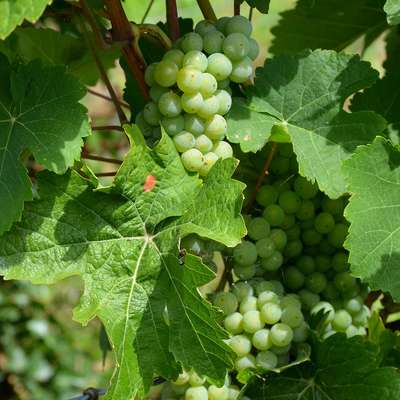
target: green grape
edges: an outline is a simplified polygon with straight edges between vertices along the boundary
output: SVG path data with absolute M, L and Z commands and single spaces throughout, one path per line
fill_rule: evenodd
M 221 309 L 224 314 L 225 315 L 229 315 L 235 312 L 238 306 L 238 302 L 236 297 L 233 293 L 229 292 L 220 292 L 216 294 L 216 295 L 213 302 L 215 306 Z
M 299 270 L 295 267 L 291 266 L 292 267 L 289 267 L 285 270 L 284 275 L 285 284 L 289 289 L 297 291 L 303 287 L 305 280 L 305 278 L 301 271 Z
M 217 112 L 219 107 L 218 99 L 214 96 L 210 96 L 204 100 L 201 107 L 199 108 L 198 113 L 199 116 L 204 119 L 212 119 Z M 218 127 L 221 128 L 221 126 Z
M 256 217 L 251 219 L 248 225 L 248 235 L 251 239 L 256 240 L 262 239 L 267 237 L 269 235 L 270 231 L 270 227 L 268 223 L 265 219 L 260 217 Z M 257 248 L 257 243 L 256 246 Z M 258 253 L 258 248 L 257 251 Z
M 305 285 L 307 289 L 314 293 L 318 294 L 322 292 L 325 288 L 327 284 L 327 280 L 324 274 L 323 274 L 319 272 L 314 272 L 312 273 L 306 277 L 305 281 Z
M 162 118 L 161 123 L 168 135 L 173 136 L 183 131 L 184 129 L 184 119 L 180 114 L 180 116 L 169 118 Z
M 246 312 L 243 316 L 243 328 L 245 332 L 253 334 L 254 333 L 259 330 L 263 328 L 264 325 L 261 319 L 260 311 L 256 310 L 251 310 Z
M 317 195 L 318 191 L 318 187 L 316 183 L 312 183 L 305 178 L 301 176 L 299 176 L 295 179 L 294 184 L 294 189 L 297 195 L 301 197 L 303 199 L 308 200 L 313 198 Z
M 232 291 L 237 298 L 239 302 L 243 301 L 244 299 L 253 295 L 253 290 L 252 286 L 245 282 L 237 282 L 233 287 Z
M 321 212 L 323 213 L 318 214 L 315 219 L 314 222 L 314 226 L 317 231 L 322 234 L 324 234 L 328 233 L 332 231 L 335 225 L 334 217 L 330 214 L 325 212 Z
M 303 245 L 301 241 L 299 240 L 292 240 L 294 241 L 289 241 L 286 246 L 284 252 L 285 257 L 288 258 L 293 258 L 298 256 L 302 253 L 303 247 Z
M 272 325 L 278 322 L 281 318 L 282 314 L 282 310 L 280 306 L 278 304 L 274 303 L 265 303 L 262 307 L 260 311 L 260 317 L 262 322 Z
M 195 386 L 193 387 L 201 386 L 205 383 L 206 379 L 203 377 L 200 376 L 193 370 L 189 372 L 189 382 L 190 386 Z
M 163 59 L 165 61 L 170 61 L 174 63 L 180 68 L 182 67 L 183 57 L 184 59 L 184 54 L 181 50 L 177 49 L 171 49 L 164 54 Z
M 339 332 L 345 332 L 347 328 L 351 325 L 352 321 L 352 318 L 350 314 L 345 310 L 341 309 L 336 311 L 335 316 L 332 322 L 331 323 L 333 329 Z
M 308 229 L 302 232 L 302 240 L 305 245 L 310 246 L 314 246 L 318 244 L 321 240 L 322 239 L 322 235 L 314 229 Z
M 219 141 L 215 143 L 213 147 L 213 151 L 219 158 L 224 159 L 229 158 L 233 156 L 233 150 L 231 146 L 228 142 L 223 141 Z
M 361 311 L 354 315 L 353 314 L 352 321 L 355 326 L 367 326 L 368 322 L 368 318 L 370 317 L 370 310 L 364 305 L 361 310 Z
M 295 240 L 299 238 L 301 233 L 301 230 L 299 225 L 296 225 L 290 228 L 291 229 L 286 230 L 287 239 L 290 240 Z
M 261 264 L 262 268 L 268 271 L 274 271 L 278 270 L 281 266 L 283 262 L 283 257 L 281 253 L 277 251 L 274 251 L 272 255 L 270 257 L 266 258 L 263 259 Z
M 213 144 L 211 140 L 205 135 L 204 134 L 199 136 L 196 139 L 196 143 L 195 147 L 204 154 L 205 153 L 207 153 L 212 150 Z
M 320 299 L 320 296 L 305 289 L 303 289 L 299 291 L 299 296 L 303 305 L 306 310 L 308 310 L 312 309 L 315 305 L 319 303 Z
M 345 303 L 345 308 L 350 314 L 354 315 L 361 311 L 363 305 L 363 301 L 361 297 L 357 297 L 347 300 Z
M 210 385 L 208 389 L 208 400 L 228 400 L 229 394 L 229 390 L 226 386 L 218 387 L 214 385 Z
M 270 333 L 271 341 L 275 346 L 282 347 L 289 345 L 293 338 L 293 330 L 288 325 L 281 323 L 277 323 L 271 327 Z
M 292 215 L 286 214 L 284 220 L 280 226 L 282 229 L 286 230 L 292 228 L 296 223 L 296 219 L 294 215 Z
M 232 103 L 232 98 L 230 94 L 225 90 L 218 90 L 214 93 L 219 103 L 219 105 L 218 114 L 223 115 L 224 115 L 230 110 Z
M 322 294 L 324 298 L 332 302 L 333 301 L 338 298 L 339 294 L 333 282 L 327 282 L 327 284 Z
M 163 94 L 162 94 L 159 100 L 158 105 L 159 110 L 163 116 L 170 118 L 178 116 L 181 112 L 182 110 L 180 97 L 178 95 L 171 91 L 168 92 Z
M 329 270 L 331 267 L 331 258 L 325 255 L 318 255 L 315 257 L 315 261 L 316 269 L 321 272 L 325 272 Z
M 256 199 L 257 203 L 264 207 L 271 205 L 276 203 L 279 195 L 278 191 L 275 186 L 269 185 L 263 185 L 257 194 Z M 283 218 L 282 220 L 281 224 L 283 222 Z
M 237 246 L 236 246 L 233 252 L 234 261 L 241 265 L 251 265 L 255 263 L 257 259 L 257 251 L 256 247 L 252 242 L 248 241 L 243 241 Z
M 349 272 L 344 271 L 339 273 L 335 276 L 334 283 L 337 289 L 343 294 L 351 292 L 357 286 L 357 282 L 355 278 L 351 276 Z
M 285 191 L 280 194 L 278 202 L 280 207 L 288 214 L 292 214 L 296 213 L 299 209 L 301 204 L 301 200 L 300 199 L 295 192 L 291 191 Z
M 188 52 L 184 55 L 182 63 L 183 67 L 193 68 L 202 72 L 206 71 L 208 64 L 207 56 L 203 53 L 200 51 L 194 50 Z
M 204 133 L 204 121 L 199 117 L 195 115 L 184 114 L 184 129 L 189 132 L 193 134 L 194 136 L 198 136 Z
M 208 393 L 207 389 L 203 386 L 197 386 L 195 387 L 190 387 L 186 390 L 185 395 L 185 400 L 208 400 Z
M 155 67 L 156 67 L 158 63 L 153 63 L 149 65 L 148 66 L 145 71 L 144 77 L 146 84 L 150 87 L 151 87 L 156 84 L 156 82 L 154 76 Z
M 273 352 L 269 351 L 262 351 L 257 354 L 256 359 L 256 366 L 260 368 L 268 370 L 276 368 L 278 364 L 278 359 L 276 355 Z
M 307 339 L 309 335 L 310 329 L 307 323 L 303 320 L 300 324 L 300 325 L 293 329 L 293 342 L 298 343 L 305 342 Z
M 245 34 L 239 33 L 234 33 L 228 34 L 223 43 L 222 46 L 223 53 L 231 60 L 240 60 L 247 56 L 249 49 L 249 41 Z
M 142 111 L 138 113 L 135 119 L 135 123 L 139 128 L 144 137 L 148 137 L 152 135 L 153 131 L 154 128 L 145 121 L 144 116 Z
M 279 229 L 272 229 L 270 233 L 270 239 L 274 242 L 275 246 L 278 251 L 282 251 L 285 247 L 287 243 L 287 238 L 286 234 L 283 230 Z
M 202 94 L 198 92 L 196 93 L 186 93 L 182 94 L 181 99 L 181 104 L 184 111 L 191 114 L 194 114 L 198 112 L 202 106 L 204 102 Z
M 299 220 L 304 221 L 313 219 L 315 214 L 315 210 L 313 202 L 309 200 L 304 200 L 306 201 L 302 201 L 298 210 L 296 213 L 296 216 Z
M 331 245 L 337 248 L 339 248 L 343 247 L 343 244 L 346 238 L 348 231 L 348 227 L 341 223 L 337 223 L 334 227 L 332 231 L 328 234 L 328 240 Z
M 368 335 L 366 330 L 365 327 L 357 327 L 353 325 L 350 325 L 346 330 L 346 336 L 349 338 L 359 335 L 364 336 Z
M 348 256 L 346 253 L 342 252 L 338 252 L 333 256 L 332 261 L 332 266 L 334 270 L 338 272 L 342 272 L 348 270 L 349 268 L 348 260 Z
M 190 133 L 185 131 L 182 131 L 182 132 L 174 136 L 173 139 L 176 148 L 179 152 L 183 152 L 190 149 L 194 148 L 195 144 L 195 140 L 194 136 Z
M 272 283 L 274 288 L 273 291 L 279 296 L 283 296 L 284 292 L 284 287 L 280 281 L 274 280 L 269 281 Z
M 299 224 L 302 230 L 307 230 L 311 228 L 314 228 L 314 220 L 312 219 L 308 219 L 310 220 L 307 220 L 299 222 Z
M 335 216 L 342 216 L 343 214 L 344 208 L 345 206 L 342 198 L 339 198 L 334 200 L 327 197 L 325 197 L 322 202 L 322 207 L 323 211 L 331 214 Z
M 290 191 L 291 189 L 291 184 L 289 180 L 287 179 L 280 179 L 276 181 L 275 180 L 274 185 L 277 189 L 279 194 L 285 191 Z
M 149 92 L 150 98 L 157 104 L 161 96 L 169 91 L 168 88 L 162 87 L 156 84 L 155 84 L 150 88 Z
M 267 206 L 266 207 L 263 212 L 263 216 L 271 226 L 278 226 L 282 224 L 284 220 L 285 216 L 283 209 L 279 206 L 275 204 L 271 204 Z
M 311 256 L 303 255 L 296 261 L 296 266 L 302 273 L 307 275 L 311 273 L 315 270 L 315 263 L 314 259 Z
M 224 117 L 218 114 L 215 114 L 205 122 L 205 129 L 204 133 L 212 140 L 222 140 L 225 136 L 227 129 L 227 123 Z M 217 99 L 213 96 L 205 100 L 205 103 L 211 99 Z M 203 112 L 203 108 L 199 111 Z M 203 116 L 205 114 L 201 115 L 199 116 Z
M 230 81 L 229 79 L 226 79 L 222 80 L 218 80 L 218 89 L 223 90 L 227 91 L 231 96 L 232 92 L 230 88 Z
M 252 369 L 256 367 L 256 361 L 254 356 L 250 354 L 247 354 L 247 355 L 237 359 L 235 362 L 235 369 L 240 372 L 241 371 L 245 369 Z
M 253 310 L 257 310 L 257 298 L 251 295 L 248 296 L 242 299 L 241 303 L 240 301 L 239 311 L 243 314 L 249 311 Z
M 156 64 L 154 71 L 154 79 L 157 84 L 163 87 L 170 87 L 174 85 L 177 80 L 178 70 L 178 66 L 173 62 L 168 60 L 164 60 Z
M 242 314 L 238 312 L 234 312 L 226 317 L 224 321 L 224 326 L 227 331 L 231 334 L 235 335 L 241 333 L 243 330 L 243 318 Z
M 222 46 L 225 39 L 225 38 L 224 34 L 220 32 L 215 30 L 215 31 L 208 32 L 203 38 L 203 44 L 204 50 L 207 54 L 220 53 L 222 50 Z
M 293 307 L 287 307 L 283 309 L 281 320 L 282 322 L 292 328 L 297 328 L 304 320 L 303 314 L 302 313 L 300 308 L 291 306 Z
M 183 164 L 186 169 L 193 172 L 198 172 L 201 168 L 203 165 L 204 160 L 203 159 L 203 154 L 198 149 L 192 148 L 182 153 L 181 158 Z
M 276 156 L 273 160 L 270 167 L 270 171 L 275 175 L 284 175 L 288 173 L 290 166 L 290 161 L 287 157 Z
M 275 287 L 273 283 L 269 281 L 262 280 L 262 281 L 257 282 L 255 285 L 256 294 L 259 295 L 263 292 L 266 291 L 271 291 L 275 293 Z
M 201 51 L 203 48 L 203 40 L 201 36 L 197 33 L 195 32 L 191 32 L 184 35 L 181 44 L 181 48 L 185 54 L 186 53 L 187 53 L 194 50 Z
M 256 273 L 256 265 L 242 265 L 236 264 L 233 269 L 237 277 L 242 280 L 246 280 L 250 279 L 254 277 Z
M 288 351 L 289 352 L 291 346 L 290 344 L 286 346 L 280 346 L 282 347 L 276 346 L 277 345 L 272 346 L 271 350 L 274 354 L 278 356 L 287 355 Z
M 270 290 L 265 290 L 259 294 L 257 301 L 257 306 L 260 310 L 264 304 L 269 303 L 274 303 L 279 304 L 279 300 L 280 302 L 278 295 L 274 292 Z
M 226 34 L 237 33 L 241 33 L 247 36 L 250 36 L 252 32 L 252 27 L 251 23 L 248 19 L 243 16 L 239 15 L 235 15 L 226 22 L 225 29 Z
M 156 126 L 160 124 L 161 115 L 156 104 L 152 102 L 148 102 L 145 106 L 143 110 L 143 116 L 146 123 L 152 126 Z
M 248 56 L 251 60 L 255 61 L 259 54 L 259 46 L 257 42 L 257 41 L 252 38 L 249 38 L 249 49 Z
M 236 335 L 231 337 L 229 341 L 229 345 L 232 350 L 238 357 L 242 357 L 245 356 L 250 353 L 252 345 L 252 344 L 250 340 L 247 336 L 243 335 Z
M 315 315 L 322 311 L 324 315 L 325 319 L 325 322 L 328 323 L 332 322 L 335 316 L 335 312 L 334 308 L 331 304 L 327 302 L 322 301 L 318 303 L 311 309 L 311 315 Z
M 301 300 L 300 302 L 300 297 L 296 294 L 290 293 L 292 294 L 288 294 L 283 297 L 280 302 L 281 308 L 292 307 L 296 307 L 300 309 L 301 309 L 302 305 Z
M 226 25 L 231 18 L 232 17 L 229 17 L 225 16 L 220 18 L 216 21 L 216 25 L 215 25 L 218 30 L 223 33 L 225 32 L 225 29 Z
M 333 255 L 335 253 L 336 249 L 332 246 L 329 243 L 326 239 L 322 239 L 319 245 L 320 252 L 323 254 L 329 255 Z
M 259 330 L 253 334 L 252 339 L 252 343 L 255 348 L 259 350 L 268 350 L 272 345 L 271 340 L 270 342 L 269 333 L 270 335 L 269 329 L 261 329 Z
M 218 156 L 214 153 L 213 152 L 209 152 L 203 155 L 205 156 L 203 157 L 204 161 L 203 165 L 199 171 L 199 174 L 203 177 L 207 176 L 209 172 L 214 165 L 218 160 Z
M 202 20 L 197 23 L 194 30 L 195 30 L 196 33 L 202 36 L 205 36 L 207 33 L 215 31 L 216 29 L 215 25 L 210 21 L 208 20 Z
M 221 53 L 214 53 L 208 57 L 208 66 L 207 71 L 215 77 L 218 81 L 227 79 L 230 75 L 233 67 L 231 62 L 228 57 Z
M 177 379 L 174 381 L 173 382 L 174 384 L 179 386 L 183 386 L 187 384 L 189 380 L 189 376 L 188 372 L 184 371 L 183 372 L 179 374 Z
M 202 72 L 199 71 L 193 68 L 186 67 L 179 70 L 176 81 L 179 88 L 181 90 L 185 93 L 194 93 L 199 92 L 201 86 L 201 82 Z
M 248 57 L 246 57 L 238 61 L 233 61 L 232 64 L 232 71 L 230 75 L 230 80 L 233 82 L 238 83 L 242 83 L 246 81 L 252 77 L 253 71 L 252 60 Z
M 204 97 L 208 97 L 212 95 L 217 91 L 217 87 L 218 85 L 216 80 L 214 76 L 209 73 L 206 72 L 202 74 L 202 77 L 200 91 Z

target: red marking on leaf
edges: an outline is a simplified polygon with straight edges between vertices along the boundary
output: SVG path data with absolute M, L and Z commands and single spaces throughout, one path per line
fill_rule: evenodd
M 152 175 L 148 175 L 146 178 L 144 185 L 144 190 L 145 192 L 149 192 L 153 190 L 157 181 L 156 177 Z

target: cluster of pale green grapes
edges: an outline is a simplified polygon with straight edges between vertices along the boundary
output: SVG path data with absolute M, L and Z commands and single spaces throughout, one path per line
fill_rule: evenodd
M 218 293 L 214 299 L 214 305 L 222 310 L 225 316 L 223 324 L 231 336 L 227 342 L 237 357 L 234 368 L 239 372 L 245 369 L 269 370 L 289 364 L 292 357 L 296 355 L 299 344 L 306 341 L 309 333 L 309 325 L 305 322 L 302 310 L 302 304 L 297 295 L 284 294 L 284 289 L 279 281 L 267 281 L 262 280 L 249 283 L 240 281 L 233 285 L 231 291 Z
M 227 129 L 227 123 L 224 116 L 230 109 L 232 103 L 230 82 L 243 83 L 253 75 L 252 61 L 258 56 L 259 49 L 256 41 L 250 37 L 252 30 L 250 21 L 242 16 L 222 17 L 215 23 L 208 21 L 202 21 L 197 24 L 194 32 L 187 33 L 175 43 L 174 48 L 166 52 L 161 61 L 149 65 L 145 73 L 145 79 L 150 88 L 151 100 L 137 116 L 136 121 L 145 136 L 159 137 L 160 124 L 173 139 L 176 148 L 181 154 L 182 163 L 188 171 L 198 172 L 203 176 L 207 175 L 211 168 L 219 158 L 227 158 L 232 156 L 232 149 L 229 143 L 224 140 Z
M 236 385 L 231 385 L 229 376 L 227 376 L 225 383 L 222 387 L 208 384 L 205 378 L 198 375 L 193 371 L 189 372 L 189 373 L 185 371 L 180 374 L 176 381 L 172 382 L 168 382 L 163 385 L 161 396 L 161 400 L 170 400 L 174 399 L 191 400 L 236 400 L 239 396 L 240 390 Z

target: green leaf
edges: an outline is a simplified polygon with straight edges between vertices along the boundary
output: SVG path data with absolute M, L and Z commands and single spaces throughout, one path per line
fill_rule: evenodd
M 398 267 L 400 258 L 400 253 L 396 250 L 400 244 L 400 206 L 398 201 L 400 185 L 400 150 L 392 146 L 388 140 L 378 137 L 371 145 L 360 147 L 356 152 L 344 165 L 344 170 L 351 195 L 350 202 L 345 211 L 345 215 L 351 224 L 345 246 L 350 252 L 349 260 L 353 274 L 369 284 L 372 289 L 379 289 L 390 292 L 395 300 L 400 300 L 400 271 Z
M 400 1 L 398 0 L 386 0 L 386 2 L 384 6 L 384 11 L 386 12 L 387 16 L 387 20 L 390 25 L 396 25 L 400 23 Z
M 400 397 L 400 375 L 397 369 L 390 367 L 380 367 L 381 356 L 378 347 L 368 342 L 360 336 L 348 339 L 342 334 L 335 334 L 323 342 L 319 342 L 314 346 L 312 356 L 313 362 L 299 366 L 279 375 L 273 375 L 264 380 L 254 380 L 244 394 L 253 400 L 267 399 L 272 400 L 284 399 L 289 400 L 313 400 L 317 399 L 336 400 L 392 400 Z
M 54 66 L 55 65 L 65 65 L 68 73 L 75 75 L 86 85 L 94 85 L 100 77 L 98 69 L 83 37 L 76 37 L 50 29 L 22 28 L 18 28 L 13 33 L 4 43 L 0 51 L 6 54 L 11 62 L 16 58 L 21 59 L 26 63 L 35 59 L 40 59 L 44 65 Z M 108 69 L 113 67 L 116 59 L 119 57 L 119 50 L 116 46 L 105 50 L 98 49 L 99 56 L 105 68 Z
M 0 3 L 0 39 L 4 39 L 19 25 L 26 19 L 30 22 L 34 23 L 41 15 L 44 11 L 45 7 L 53 1 L 51 0 L 2 0 Z
M 201 297 L 197 289 L 215 276 L 197 257 L 189 256 L 184 260 L 179 260 L 179 239 L 190 233 L 197 233 L 230 246 L 235 246 L 246 232 L 241 213 L 243 184 L 230 178 L 237 164 L 232 158 L 218 162 L 203 183 L 196 175 L 188 175 L 170 138 L 166 134 L 152 151 L 147 147 L 137 128 L 127 128 L 133 147 L 118 172 L 111 188 L 94 191 L 89 182 L 74 172 L 61 177 L 46 172 L 39 179 L 39 201 L 27 204 L 22 221 L 0 240 L 0 272 L 8 279 L 27 279 L 37 283 L 51 283 L 72 275 L 80 275 L 86 284 L 80 305 L 74 311 L 75 320 L 85 323 L 97 316 L 104 324 L 118 364 L 106 399 L 123 400 L 143 396 L 156 374 L 169 379 L 175 377 L 178 371 L 177 362 L 202 374 L 219 384 L 223 383 L 226 371 L 232 364 L 231 353 L 223 341 L 225 333 L 218 324 L 216 310 Z M 168 310 L 168 325 L 164 314 Z
M 26 149 L 30 150 L 38 163 L 48 169 L 57 173 L 63 173 L 80 157 L 81 149 L 83 143 L 82 138 L 89 135 L 90 129 L 86 110 L 78 101 L 86 94 L 84 89 L 74 77 L 67 75 L 62 67 L 44 67 L 38 62 L 32 62 L 27 65 L 10 66 L 4 56 L 0 55 L 0 208 L 6 211 L 0 220 L 0 233 L 10 228 L 11 224 L 20 217 L 24 201 L 32 198 L 31 184 L 20 158 L 22 151 Z
M 377 79 L 377 74 L 368 63 L 361 61 L 358 56 L 339 54 L 333 51 L 316 50 L 295 56 L 285 55 L 268 61 L 263 68 L 257 69 L 254 87 L 247 89 L 247 99 L 234 99 L 234 104 L 228 116 L 228 139 L 235 143 L 239 143 L 243 151 L 259 151 L 274 133 L 274 140 L 287 141 L 286 136 L 290 136 L 299 164 L 300 173 L 313 181 L 317 181 L 320 189 L 331 197 L 336 198 L 346 192 L 346 186 L 341 168 L 342 161 L 348 158 L 358 145 L 370 142 L 380 132 L 385 128 L 385 120 L 373 112 L 346 113 L 343 109 L 344 101 L 355 92 L 371 85 Z
M 255 8 L 260 12 L 266 14 L 268 13 L 270 4 L 270 0 L 245 0 L 247 4 L 251 7 Z
M 316 1 L 310 6 L 310 0 L 299 0 L 295 8 L 282 13 L 282 18 L 277 26 L 271 30 L 275 37 L 270 50 L 272 54 L 289 53 L 296 53 L 308 48 L 315 49 L 321 48 L 325 49 L 342 50 L 363 35 L 367 35 L 370 42 L 387 28 L 385 15 L 382 8 L 384 0 L 330 0 Z

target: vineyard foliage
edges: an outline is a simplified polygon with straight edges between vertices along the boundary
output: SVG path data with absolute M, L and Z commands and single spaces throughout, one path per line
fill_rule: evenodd
M 156 25 L 127 20 L 124 10 L 132 0 L 5 0 L 0 5 L 0 273 L 6 279 L 50 285 L 76 275 L 84 282 L 83 293 L 73 312 L 74 320 L 84 325 L 97 318 L 104 327 L 116 365 L 104 399 L 111 400 L 145 399 L 155 381 L 165 380 L 175 392 L 161 398 L 184 398 L 188 400 L 279 399 L 392 400 L 400 397 L 400 341 L 396 330 L 400 298 L 400 55 L 400 0 L 299 0 L 279 16 L 269 48 L 258 47 L 247 18 L 216 18 L 211 2 L 202 0 L 186 2 L 202 10 L 206 23 L 180 18 L 179 2 L 166 1 L 166 17 Z M 100 80 L 104 82 L 116 113 L 106 121 L 96 120 L 95 111 L 85 97 Z M 273 11 L 276 1 L 231 1 L 229 12 L 249 10 L 260 21 Z M 104 173 L 88 162 L 96 135 L 105 135 L 93 159 L 119 165 L 115 173 Z M 260 278 L 269 297 L 268 304 L 277 302 L 278 318 L 264 317 Z M 116 64 L 126 78 L 122 101 L 110 80 Z M 376 45 L 386 55 L 372 66 L 366 55 Z M 301 268 L 300 256 L 316 259 L 316 273 Z M 261 240 L 272 246 L 276 264 L 267 263 Z M 253 335 L 275 333 L 269 346 L 261 346 Z M 232 314 L 246 325 L 234 329 L 225 322 Z M 247 352 L 231 343 L 236 334 L 243 334 L 241 345 L 251 346 Z M 198 240 L 208 245 L 210 256 L 194 249 Z M 116 143 L 126 143 L 125 152 L 113 149 Z M 184 393 L 175 388 L 180 378 L 183 383 Z M 243 306 L 243 299 L 258 306 Z M 239 286 L 249 291 L 243 298 Z

